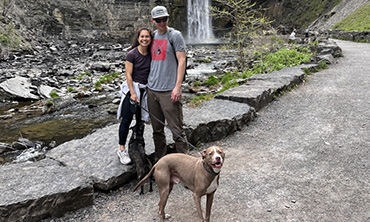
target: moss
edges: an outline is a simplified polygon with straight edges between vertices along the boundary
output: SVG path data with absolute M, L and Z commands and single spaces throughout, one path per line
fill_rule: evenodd
M 300 1 L 292 0 L 284 1 L 283 6 L 284 9 L 282 13 L 282 21 L 281 19 L 282 24 L 292 25 L 297 28 L 303 28 L 307 27 L 320 16 L 324 15 L 330 11 L 330 10 L 341 2 L 341 0 L 304 0 Z

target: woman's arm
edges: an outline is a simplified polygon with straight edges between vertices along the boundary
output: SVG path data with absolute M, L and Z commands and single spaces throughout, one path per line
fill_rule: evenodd
M 127 84 L 129 88 L 131 96 L 130 99 L 134 101 L 139 102 L 138 96 L 136 94 L 134 90 L 132 75 L 133 71 L 133 63 L 130 62 L 126 60 L 125 62 L 126 78 Z

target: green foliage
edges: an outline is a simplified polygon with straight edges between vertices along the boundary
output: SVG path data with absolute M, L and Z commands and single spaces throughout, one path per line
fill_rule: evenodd
M 45 103 L 46 106 L 49 107 L 53 106 L 54 105 L 54 101 L 52 99 L 48 99 Z
M 76 90 L 74 88 L 70 86 L 69 88 L 68 86 L 67 92 L 74 92 Z
M 0 34 L 0 43 L 3 45 L 8 45 L 10 42 L 10 38 L 7 36 L 3 34 Z
M 216 76 L 212 75 L 207 79 L 207 80 L 205 84 L 209 86 L 213 86 L 218 84 L 219 82 L 219 80 Z
M 51 98 L 59 98 L 59 96 L 57 92 L 55 91 L 51 91 L 49 95 L 50 95 Z
M 245 49 L 247 46 L 251 44 L 251 40 L 252 36 L 259 35 L 265 30 L 270 29 L 270 21 L 265 17 L 264 12 L 265 10 L 259 7 L 257 7 L 255 2 L 253 3 L 249 0 L 214 0 L 212 4 L 211 12 L 212 17 L 217 18 L 224 18 L 231 21 L 232 25 L 232 29 L 229 33 L 229 44 L 230 48 L 236 48 L 238 51 L 238 56 L 237 61 L 242 69 L 243 68 L 247 67 L 246 60 L 248 53 Z
M 342 30 L 347 31 L 345 32 L 358 31 L 370 31 L 370 12 L 369 14 L 370 8 L 370 3 L 367 3 L 366 5 L 358 9 L 350 15 L 333 26 L 333 29 Z
M 75 78 L 78 80 L 83 80 L 85 76 L 86 77 L 87 76 L 91 76 L 91 73 L 88 71 L 86 71 L 80 74 L 80 75 Z
M 100 88 L 102 84 L 110 83 L 111 82 L 120 75 L 118 74 L 120 73 L 110 73 L 112 74 L 107 74 L 102 76 L 97 82 L 95 82 L 94 86 L 97 90 L 98 89 Z
M 22 47 L 26 48 L 30 48 L 30 45 L 26 43 L 22 43 L 24 42 L 24 39 L 19 35 L 17 31 L 14 27 L 13 25 L 6 25 L 2 24 L 0 27 L 0 45 L 6 47 L 13 49 L 21 48 Z
M 328 67 L 327 63 L 324 61 L 320 61 L 318 64 L 318 71 L 325 69 L 329 68 Z
M 301 64 L 301 63 L 310 61 L 312 55 L 308 48 L 304 47 L 292 47 L 294 48 L 290 49 L 285 48 L 273 53 L 269 54 L 262 60 L 255 65 L 253 67 L 251 71 L 253 74 L 264 73 L 269 73 L 277 70 L 281 70 L 282 68 L 294 66 Z
M 310 61 L 312 54 L 309 47 L 292 46 L 292 48 L 283 48 L 277 51 L 272 53 L 268 53 L 263 51 L 256 51 L 255 58 L 258 58 L 259 62 L 254 64 L 252 68 L 244 70 L 243 72 L 228 72 L 222 75 L 214 76 L 216 75 L 211 75 L 203 84 L 199 81 L 197 81 L 197 85 L 204 85 L 211 86 L 220 85 L 221 89 L 217 93 L 223 92 L 231 88 L 236 87 L 243 83 L 242 79 L 243 80 L 248 78 L 255 74 L 268 73 L 282 69 L 282 68 L 300 65 L 301 63 Z M 189 104 L 191 106 L 197 106 L 205 101 L 213 98 L 213 94 L 204 95 L 198 96 L 192 99 Z M 318 67 L 324 66 L 327 64 L 324 62 L 326 64 L 319 64 Z
M 203 102 L 210 100 L 214 98 L 214 95 L 212 94 L 204 94 L 206 95 L 201 95 L 193 98 L 189 103 L 189 106 L 192 107 L 196 107 L 200 106 Z
M 307 27 L 313 22 L 320 16 L 326 16 L 330 17 L 332 15 L 324 15 L 330 12 L 335 6 L 339 4 L 342 0 L 303 0 L 299 1 L 295 0 L 285 0 L 283 1 L 279 1 L 283 3 L 281 10 L 282 10 L 282 15 L 280 23 L 281 24 L 291 25 L 293 27 L 304 30 Z M 271 5 L 271 9 L 275 7 Z M 275 1 L 274 4 L 277 5 Z

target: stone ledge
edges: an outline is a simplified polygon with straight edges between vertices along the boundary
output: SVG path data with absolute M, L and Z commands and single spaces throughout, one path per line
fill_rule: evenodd
M 37 162 L 7 165 L 0 167 L 0 200 L 0 221 L 37 221 L 50 216 L 61 216 L 66 212 L 78 209 L 93 204 L 93 196 L 94 190 L 90 179 L 79 171 L 62 165 L 56 161 L 49 159 L 45 159 Z
M 302 65 L 294 67 L 285 68 L 281 70 L 273 72 L 269 74 L 262 74 L 254 75 L 248 79 L 246 83 L 242 85 L 228 90 L 222 93 L 215 96 L 216 99 L 221 99 L 239 102 L 248 104 L 253 107 L 258 111 L 269 103 L 277 96 L 283 91 L 289 88 L 302 82 L 305 76 L 304 68 L 309 69 L 317 65 L 311 64 L 309 65 Z

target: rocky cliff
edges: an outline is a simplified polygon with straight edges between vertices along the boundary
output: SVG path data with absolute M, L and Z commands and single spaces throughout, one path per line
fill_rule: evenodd
M 171 15 L 170 26 L 174 26 L 186 34 L 186 19 L 184 19 L 187 15 L 186 7 L 187 1 L 151 0 L 142 0 L 138 1 L 132 0 L 43 0 L 39 1 L 31 0 L 8 0 L 0 3 L 0 23 L 4 24 L 0 30 L 0 34 L 7 31 L 3 28 L 10 25 L 23 34 L 27 33 L 26 38 L 38 36 L 39 37 L 52 36 L 64 39 L 72 39 L 86 41 L 112 42 L 125 43 L 131 40 L 134 30 L 141 26 L 152 27 L 150 19 L 150 9 L 156 4 L 166 5 L 169 9 Z M 257 0 L 257 4 L 268 9 L 267 13 L 273 19 L 276 26 L 283 25 L 303 30 L 309 26 L 313 29 L 328 29 L 334 24 L 342 19 L 359 7 L 370 1 L 366 0 L 329 0 L 304 2 L 300 2 L 289 0 L 277 0 L 259 1 Z M 223 22 L 218 24 L 216 20 L 213 24 L 217 30 L 224 30 L 230 27 L 230 24 Z M 224 27 L 226 23 L 229 27 Z
M 18 0 L 13 0 L 14 4 L 8 12 L 8 17 L 38 36 L 57 36 L 66 39 L 85 39 L 97 41 L 105 41 L 126 42 L 131 38 L 134 28 L 142 26 L 150 26 L 149 14 L 151 1 L 115 0 L 46 0 L 40 1 Z

